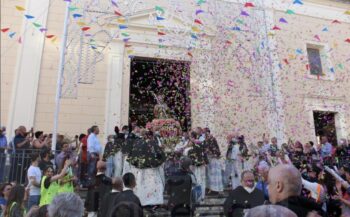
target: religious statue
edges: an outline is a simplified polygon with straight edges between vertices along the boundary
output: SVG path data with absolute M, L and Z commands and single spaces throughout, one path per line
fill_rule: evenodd
M 157 101 L 157 105 L 155 105 L 154 110 L 154 119 L 170 119 L 170 110 L 166 103 L 165 104 L 164 99 L 162 95 L 157 95 L 159 96 L 155 96 Z
M 180 123 L 172 117 L 170 109 L 164 101 L 164 95 L 157 95 L 152 92 L 152 93 L 157 101 L 157 105 L 155 105 L 154 110 L 154 118 L 151 122 L 147 123 L 146 127 L 159 134 L 161 143 L 163 148 L 166 153 L 170 153 L 174 152 L 175 145 L 179 142 L 179 137 L 181 129 Z

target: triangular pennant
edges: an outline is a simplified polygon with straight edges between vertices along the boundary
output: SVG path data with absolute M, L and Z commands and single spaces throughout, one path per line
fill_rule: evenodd
M 282 18 L 280 18 L 279 21 L 281 23 L 288 23 L 286 19 Z
M 161 11 L 159 12 L 164 13 L 165 12 L 163 8 L 159 6 L 155 6 L 155 10 L 157 11 Z
M 26 15 L 24 16 L 28 19 L 33 19 L 35 17 L 30 15 Z
M 33 23 L 34 26 L 38 28 L 41 27 L 41 24 L 35 23 Z
M 5 33 L 6 32 L 11 28 L 2 28 L 1 31 L 1 32 Z
M 244 7 L 254 7 L 254 4 L 250 2 L 246 2 L 248 3 L 245 3 Z
M 75 18 L 79 18 L 83 16 L 80 14 L 76 14 L 78 13 L 72 15 L 74 19 Z
M 285 12 L 290 15 L 295 14 L 295 12 L 293 10 L 289 9 Z
M 87 31 L 91 28 L 89 27 L 84 27 L 80 29 L 83 31 Z
M 294 0 L 293 4 L 296 4 L 303 5 L 303 2 L 300 0 Z
M 194 22 L 201 25 L 203 24 L 199 19 L 195 19 Z
M 11 32 L 10 34 L 9 32 L 9 37 L 12 38 L 13 38 L 16 33 L 17 32 Z
M 116 10 L 115 9 L 114 14 L 118 16 L 122 16 L 121 12 L 120 12 Z
M 24 8 L 20 6 L 15 6 L 15 8 L 19 11 L 25 11 L 25 8 Z

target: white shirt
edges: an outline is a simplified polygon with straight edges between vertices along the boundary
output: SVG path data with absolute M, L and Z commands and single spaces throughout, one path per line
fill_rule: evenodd
M 93 153 L 100 154 L 101 152 L 101 145 L 96 135 L 97 134 L 91 133 L 88 138 L 87 143 L 87 150 L 89 153 Z
M 232 149 L 231 158 L 233 160 L 238 160 L 239 152 L 239 145 L 237 144 L 235 144 Z
M 42 174 L 40 168 L 35 166 L 34 166 L 31 165 L 28 170 L 27 176 L 29 181 L 31 179 L 28 177 L 35 177 L 35 181 L 38 183 L 40 183 Z M 40 187 L 37 187 L 29 183 L 30 190 L 29 195 L 32 196 L 36 195 L 40 195 Z

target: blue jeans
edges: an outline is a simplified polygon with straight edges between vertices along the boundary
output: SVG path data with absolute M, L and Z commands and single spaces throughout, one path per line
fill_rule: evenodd
M 30 195 L 28 199 L 27 210 L 29 211 L 31 207 L 36 205 L 37 206 L 39 205 L 40 199 L 40 195 Z
M 111 177 L 113 177 L 114 171 L 114 155 L 113 155 L 109 157 L 108 156 L 106 163 L 106 173 L 105 171 L 106 176 Z

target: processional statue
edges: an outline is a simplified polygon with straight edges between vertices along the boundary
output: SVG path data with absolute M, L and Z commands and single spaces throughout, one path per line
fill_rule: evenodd
M 156 95 L 156 94 L 152 92 L 157 102 L 157 103 L 154 108 L 154 118 L 151 122 L 147 123 L 147 128 L 151 128 L 153 132 L 157 132 L 161 138 L 161 142 L 165 152 L 169 154 L 173 152 L 176 145 L 179 141 L 179 136 L 181 131 L 181 127 L 179 122 L 172 117 L 170 108 L 167 105 L 164 101 L 164 99 L 163 95 Z

